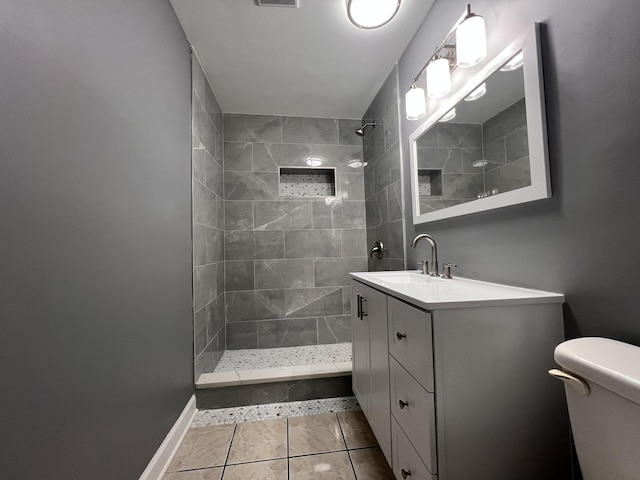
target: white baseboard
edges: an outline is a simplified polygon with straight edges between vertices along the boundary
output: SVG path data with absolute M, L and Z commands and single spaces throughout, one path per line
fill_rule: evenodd
M 188 430 L 191 423 L 196 412 L 196 399 L 194 394 L 189 400 L 181 414 L 169 432 L 142 474 L 139 480 L 160 480 L 164 474 Z

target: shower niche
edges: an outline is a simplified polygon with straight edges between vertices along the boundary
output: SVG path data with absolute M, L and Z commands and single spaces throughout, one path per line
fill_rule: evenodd
M 336 194 L 336 179 L 335 168 L 317 168 L 295 167 L 280 167 L 279 172 L 279 195 L 282 197 L 334 197 Z

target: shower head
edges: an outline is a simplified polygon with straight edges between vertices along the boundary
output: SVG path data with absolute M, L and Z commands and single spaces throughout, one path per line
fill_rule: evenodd
M 355 131 L 356 135 L 363 137 L 365 136 L 365 135 L 364 131 L 366 127 L 371 126 L 375 128 L 377 125 L 377 123 L 375 122 L 367 122 L 361 127 Z

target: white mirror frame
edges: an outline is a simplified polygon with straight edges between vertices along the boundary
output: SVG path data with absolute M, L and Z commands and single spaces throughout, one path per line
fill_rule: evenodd
M 409 136 L 411 177 L 413 224 L 419 224 L 435 221 L 552 197 L 548 161 L 548 150 L 546 116 L 541 54 L 540 53 L 539 24 L 535 23 L 529 32 L 512 43 L 493 59 L 447 100 L 418 128 Z M 521 49 L 524 57 L 523 71 L 531 178 L 531 185 L 526 187 L 479 199 L 434 211 L 420 214 L 418 188 L 417 141 L 421 135 L 436 124 L 441 117 L 460 102 L 479 85 L 500 68 Z

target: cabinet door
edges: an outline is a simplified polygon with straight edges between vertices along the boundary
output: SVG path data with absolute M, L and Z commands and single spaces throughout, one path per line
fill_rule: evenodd
M 363 299 L 361 302 L 364 315 L 364 321 L 368 323 L 369 329 L 369 349 L 370 375 L 371 383 L 367 418 L 382 450 L 391 465 L 391 430 L 389 378 L 388 341 L 387 312 L 387 295 L 369 287 L 362 290 Z
M 369 417 L 369 398 L 371 382 L 370 377 L 369 346 L 369 325 L 367 317 L 360 318 L 360 299 L 363 295 L 365 286 L 352 280 L 352 296 L 351 300 L 352 322 L 352 389 L 365 415 Z

